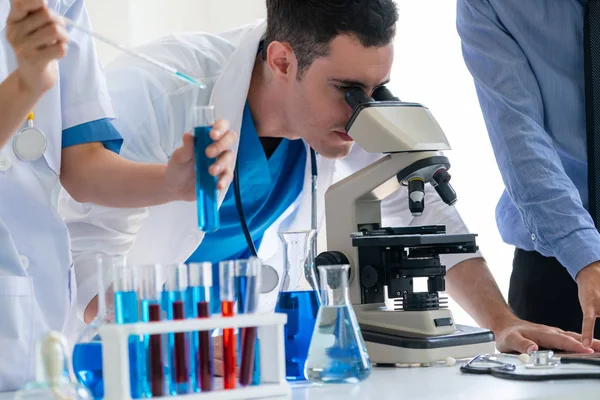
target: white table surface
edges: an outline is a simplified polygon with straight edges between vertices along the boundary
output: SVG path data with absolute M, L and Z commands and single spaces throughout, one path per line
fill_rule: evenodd
M 362 383 L 353 385 L 331 385 L 316 387 L 298 387 L 293 389 L 293 400 L 315 399 L 324 400 L 344 400 L 348 399 L 373 400 L 401 400 L 405 399 L 434 400 L 462 400 L 466 399 L 489 400 L 515 400 L 546 399 L 557 400 L 561 399 L 596 400 L 600 399 L 600 380 L 581 380 L 534 382 L 517 382 L 484 375 L 461 374 L 458 363 L 455 367 L 437 366 L 422 368 L 374 368 L 371 376 Z
M 370 378 L 359 384 L 314 386 L 298 386 L 292 388 L 292 400 L 316 399 L 321 400 L 346 400 L 350 399 L 371 400 L 401 400 L 405 399 L 434 400 L 462 400 L 466 399 L 489 400 L 529 400 L 538 399 L 561 400 L 571 399 L 584 400 L 600 400 L 600 380 L 586 380 L 531 382 L 518 382 L 480 375 L 469 375 L 461 373 L 458 365 L 453 367 L 439 366 L 424 368 L 374 368 Z M 0 400 L 14 400 L 14 393 L 0 393 Z

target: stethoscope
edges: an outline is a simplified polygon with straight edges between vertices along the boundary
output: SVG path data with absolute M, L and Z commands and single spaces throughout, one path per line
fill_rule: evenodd
M 470 360 L 459 368 L 461 372 L 471 374 L 487 374 L 499 378 L 511 380 L 526 381 L 564 380 L 571 379 L 600 379 L 600 368 L 597 370 L 582 370 L 578 372 L 572 372 L 572 370 L 563 370 L 562 372 L 537 374 L 533 373 L 529 374 L 517 371 L 517 365 L 510 363 L 501 361 L 497 355 L 485 354 L 480 354 Z M 525 360 L 518 357 L 523 364 L 526 370 L 546 370 L 559 369 L 559 364 L 578 364 L 591 365 L 600 367 L 600 359 L 572 357 L 561 357 L 555 360 L 553 351 L 549 350 L 533 351 Z M 517 357 L 512 355 L 500 354 L 500 356 L 509 357 Z
M 238 163 L 236 160 L 233 183 L 234 187 L 234 194 L 236 206 L 247 246 L 252 256 L 257 257 L 257 250 L 252 239 L 250 231 L 244 214 L 240 190 Z M 316 159 L 316 152 L 310 147 L 311 177 L 311 229 L 317 230 L 317 200 L 316 196 L 317 186 L 318 171 Z M 269 265 L 263 264 L 261 272 L 261 293 L 268 293 L 275 289 L 279 282 L 279 274 L 276 269 Z M 311 249 L 312 255 L 316 251 L 314 242 Z
M 27 119 L 27 126 L 18 132 L 13 139 L 13 151 L 20 160 L 30 162 L 37 160 L 42 157 L 47 147 L 47 139 L 45 134 L 39 129 L 34 126 L 34 113 L 30 112 Z

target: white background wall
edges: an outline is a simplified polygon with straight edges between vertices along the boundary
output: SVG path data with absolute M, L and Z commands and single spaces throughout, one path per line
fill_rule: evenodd
M 415 0 L 397 0 L 400 13 L 396 43 L 396 58 L 390 87 L 402 100 L 420 102 L 429 107 L 449 137 L 454 151 L 448 153 L 452 163 L 453 184 L 459 196 L 458 208 L 471 231 L 479 235 L 479 244 L 503 292 L 506 296 L 511 267 L 512 249 L 503 244 L 498 234 L 494 218 L 494 209 L 503 187 L 489 143 L 471 78 L 463 62 L 459 40 L 455 27 L 455 2 L 446 0 L 419 1 Z M 127 45 L 136 45 L 172 32 L 201 30 L 216 32 L 249 22 L 265 15 L 265 0 L 87 0 L 94 29 Z M 119 53 L 99 42 L 97 49 L 104 64 Z M 473 323 L 469 316 L 451 302 L 456 321 L 464 323 Z

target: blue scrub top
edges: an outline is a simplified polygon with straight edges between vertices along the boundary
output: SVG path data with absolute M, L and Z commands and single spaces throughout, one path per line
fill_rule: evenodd
M 243 116 L 238 154 L 238 168 L 241 198 L 244 212 L 251 235 L 256 247 L 260 246 L 264 233 L 285 211 L 299 196 L 303 188 L 306 157 L 305 146 L 301 140 L 282 139 L 274 153 L 267 159 L 257 133 L 248 105 L 246 104 Z M 233 183 L 229 189 L 219 210 L 220 228 L 215 232 L 207 234 L 201 244 L 186 262 L 201 262 L 208 261 L 213 263 L 213 271 L 212 312 L 218 312 L 219 299 L 218 262 L 225 260 L 248 259 L 251 255 L 245 240 L 235 202 Z

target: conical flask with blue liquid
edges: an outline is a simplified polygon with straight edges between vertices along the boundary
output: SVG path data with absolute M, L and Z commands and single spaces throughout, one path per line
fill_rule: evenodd
M 304 368 L 320 304 L 318 288 L 314 267 L 314 260 L 309 259 L 310 245 L 315 234 L 315 230 L 293 232 L 281 232 L 279 236 L 284 246 L 284 271 L 279 295 L 275 311 L 287 314 L 287 322 L 284 328 L 286 371 L 286 379 L 291 382 L 306 380 Z
M 308 380 L 320 383 L 356 383 L 365 379 L 370 375 L 372 367 L 360 329 L 348 295 L 348 281 L 349 265 L 344 265 L 319 266 L 321 295 L 322 304 L 320 308 L 311 341 L 308 358 L 305 365 L 305 373 Z

